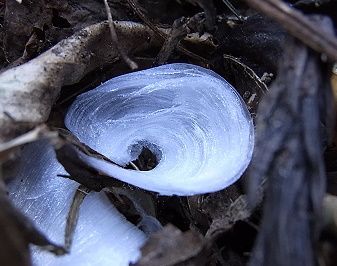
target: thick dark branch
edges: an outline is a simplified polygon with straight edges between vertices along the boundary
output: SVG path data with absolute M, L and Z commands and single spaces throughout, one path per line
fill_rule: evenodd
M 337 38 L 332 35 L 332 34 L 321 27 L 316 25 L 305 16 L 301 13 L 283 2 L 279 0 L 246 0 L 247 4 L 259 11 L 272 18 L 282 25 L 289 33 L 299 39 L 308 46 L 313 49 L 320 53 L 325 54 L 329 60 L 333 61 L 337 61 Z

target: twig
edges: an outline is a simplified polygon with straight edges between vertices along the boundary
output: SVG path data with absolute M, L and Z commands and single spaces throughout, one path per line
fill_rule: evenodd
M 134 0 L 125 0 L 127 1 L 129 5 L 133 10 L 148 27 L 157 35 L 164 41 L 166 41 L 170 37 L 165 33 L 163 32 L 154 25 L 143 13 L 138 6 Z M 208 60 L 190 51 L 185 48 L 180 44 L 177 44 L 176 50 L 184 54 L 189 57 L 204 63 L 205 64 L 209 64 Z
M 243 22 L 245 19 L 244 17 L 240 15 L 236 9 L 229 0 L 223 0 L 223 2 L 233 14 L 237 17 L 239 21 Z
M 185 18 L 181 18 L 174 21 L 169 36 L 164 43 L 154 62 L 154 65 L 161 65 L 165 63 L 169 58 L 172 53 L 182 39 L 187 35 L 188 31 Z
M 132 161 L 129 163 L 134 169 L 134 170 L 141 171 L 139 169 L 136 165 L 136 163 L 135 165 Z
M 129 5 L 133 10 L 146 25 L 155 33 L 164 41 L 166 40 L 167 36 L 167 35 L 155 26 L 143 13 L 138 6 L 134 0 L 127 0 L 127 1 Z
M 6 158 L 6 156 L 10 151 L 16 147 L 35 141 L 42 137 L 47 137 L 51 138 L 57 136 L 57 132 L 49 131 L 46 125 L 42 125 L 38 126 L 32 130 L 11 140 L 7 142 L 3 143 L 0 144 L 0 159 Z
M 121 57 L 124 61 L 130 68 L 130 69 L 134 70 L 138 68 L 138 66 L 134 61 L 130 59 L 126 53 L 120 45 L 118 41 L 118 37 L 115 28 L 114 23 L 112 19 L 111 11 L 109 6 L 107 0 L 104 0 L 104 2 L 108 19 L 109 26 L 112 39 L 113 42 L 119 53 Z
M 272 18 L 282 25 L 289 33 L 299 39 L 304 43 L 310 47 L 318 52 L 326 55 L 328 59 L 333 61 L 337 61 L 337 39 L 333 35 L 326 31 L 321 27 L 317 26 L 306 18 L 305 16 L 298 11 L 290 7 L 286 4 L 279 0 L 246 0 L 246 3 L 255 9 L 259 11 Z
M 206 23 L 206 28 L 209 30 L 213 30 L 215 27 L 216 13 L 216 9 L 214 4 L 212 0 L 190 0 L 190 2 L 194 3 L 200 6 L 203 10 L 205 15 Z
M 85 197 L 90 193 L 89 189 L 82 185 L 80 185 L 77 189 L 73 198 L 73 200 L 70 208 L 68 214 L 66 223 L 65 234 L 65 242 L 64 246 L 67 251 L 71 251 L 70 250 L 72 244 L 73 238 L 78 220 L 80 207 Z

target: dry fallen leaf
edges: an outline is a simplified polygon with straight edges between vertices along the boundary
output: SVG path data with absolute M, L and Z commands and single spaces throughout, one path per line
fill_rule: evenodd
M 154 266 L 163 265 L 167 266 L 180 265 L 192 265 L 196 266 L 207 265 L 206 262 L 205 246 L 201 236 L 197 233 L 192 231 L 182 232 L 171 224 L 164 226 L 163 230 L 153 234 L 143 247 L 141 248 L 142 254 L 142 258 L 133 266 Z

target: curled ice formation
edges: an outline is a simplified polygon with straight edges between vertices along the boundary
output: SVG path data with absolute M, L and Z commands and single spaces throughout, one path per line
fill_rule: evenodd
M 103 265 L 126 266 L 130 261 L 135 262 L 140 255 L 139 249 L 146 240 L 145 234 L 126 220 L 112 205 L 105 195 L 101 193 L 90 193 L 86 198 L 81 206 L 79 220 L 76 228 L 71 254 L 58 257 L 37 248 L 32 249 L 33 265 Z M 63 244 L 66 219 L 74 193 L 79 184 L 74 181 L 56 176 L 59 174 L 67 174 L 60 163 L 56 159 L 55 153 L 51 145 L 44 141 L 27 145 L 24 149 L 22 155 L 22 161 L 17 177 L 8 184 L 9 195 L 13 203 L 52 241 L 59 244 Z
M 241 97 L 230 84 L 214 72 L 197 66 L 186 64 L 170 64 L 124 75 L 111 79 L 97 88 L 79 96 L 70 108 L 66 118 L 66 126 L 83 142 L 120 165 L 125 165 L 138 157 L 143 147 L 150 149 L 156 156 L 159 162 L 155 168 L 149 171 L 140 171 L 130 170 L 81 154 L 87 163 L 106 174 L 136 186 L 165 195 L 190 195 L 217 191 L 230 185 L 240 177 L 250 162 L 254 144 L 254 135 L 252 119 Z

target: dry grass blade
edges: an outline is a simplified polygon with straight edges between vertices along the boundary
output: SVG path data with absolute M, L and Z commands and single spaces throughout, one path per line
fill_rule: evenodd
M 70 251 L 75 231 L 79 216 L 80 207 L 83 201 L 90 191 L 89 189 L 82 185 L 80 185 L 77 189 L 73 198 L 69 211 L 67 218 L 66 226 L 65 231 L 65 242 L 64 246 L 67 251 Z

